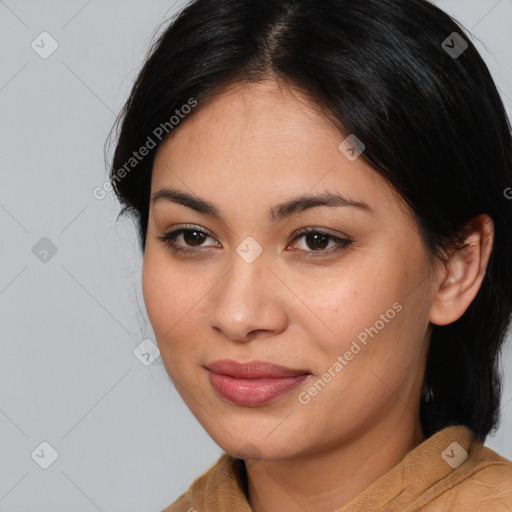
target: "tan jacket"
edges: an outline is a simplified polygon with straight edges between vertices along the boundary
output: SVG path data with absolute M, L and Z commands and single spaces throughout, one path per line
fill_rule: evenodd
M 335 512 L 401 511 L 406 512 L 512 512 L 512 462 L 504 458 L 474 439 L 471 432 L 463 425 L 447 427 L 433 435 L 411 451 L 395 466 L 353 500 Z M 211 468 L 193 482 L 188 491 L 183 494 L 171 505 L 162 512 L 252 512 L 243 489 L 243 461 L 224 453 Z

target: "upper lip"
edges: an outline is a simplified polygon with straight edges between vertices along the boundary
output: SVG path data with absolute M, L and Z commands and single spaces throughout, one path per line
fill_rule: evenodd
M 226 375 L 237 378 L 253 379 L 266 377 L 269 378 L 288 377 L 293 376 L 306 375 L 310 373 L 306 370 L 290 368 L 264 361 L 251 361 L 243 363 L 227 359 L 225 360 L 220 360 L 207 364 L 206 368 L 214 373 Z

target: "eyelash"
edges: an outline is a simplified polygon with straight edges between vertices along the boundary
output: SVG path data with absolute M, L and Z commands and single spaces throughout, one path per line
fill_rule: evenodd
M 336 243 L 338 247 L 331 247 L 330 249 L 314 251 L 307 251 L 300 249 L 297 250 L 307 253 L 306 258 L 313 258 L 324 257 L 343 250 L 349 247 L 353 241 L 349 238 L 341 238 L 330 234 L 319 228 L 303 228 L 296 233 L 292 242 L 308 234 L 318 234 L 323 236 Z M 156 238 L 161 241 L 174 253 L 196 253 L 205 249 L 200 247 L 194 248 L 185 248 L 176 244 L 175 240 L 180 234 L 191 231 L 195 231 L 203 234 L 210 238 L 214 238 L 210 232 L 197 226 L 189 225 L 169 232 Z

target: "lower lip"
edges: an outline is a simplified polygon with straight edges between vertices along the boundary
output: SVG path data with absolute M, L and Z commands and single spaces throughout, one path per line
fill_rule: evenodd
M 230 402 L 240 406 L 247 406 L 252 407 L 264 405 L 291 391 L 300 385 L 308 376 L 307 374 L 296 376 L 268 378 L 250 379 L 235 378 L 230 376 L 219 374 L 209 371 L 209 378 L 212 385 L 219 394 Z

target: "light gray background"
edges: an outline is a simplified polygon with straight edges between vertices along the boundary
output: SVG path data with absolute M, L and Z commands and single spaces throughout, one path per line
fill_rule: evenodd
M 54 1 L 0 0 L 0 173 L 0 223 L 1 235 L 0 298 L 1 345 L 0 368 L 0 511 L 156 512 L 168 505 L 222 454 L 188 411 L 170 383 L 160 359 L 145 367 L 132 352 L 144 338 L 154 339 L 144 308 L 140 287 L 141 263 L 134 226 L 127 220 L 116 221 L 119 206 L 110 192 L 104 200 L 94 199 L 92 190 L 106 181 L 102 144 L 128 94 L 158 24 L 182 6 L 181 2 L 92 0 Z M 439 0 L 437 4 L 455 17 L 480 39 L 474 41 L 491 69 L 510 115 L 512 111 L 512 30 L 512 0 Z M 489 438 L 487 445 L 512 459 L 512 405 L 512 372 L 510 343 L 505 354 L 507 362 L 502 424 L 496 436 Z M 49 32 L 60 46 L 51 56 L 44 60 L 30 46 L 43 30 Z M 42 469 L 30 455 L 45 440 L 58 452 L 58 459 L 47 469 Z M 48 237 L 57 248 L 56 254 L 43 263 L 31 250 L 42 237 Z

